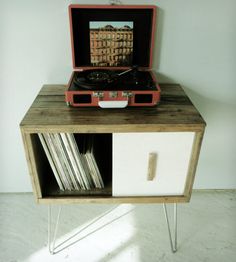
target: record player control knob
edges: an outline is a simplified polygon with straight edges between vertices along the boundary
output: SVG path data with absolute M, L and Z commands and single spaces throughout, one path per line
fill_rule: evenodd
M 109 97 L 112 98 L 116 98 L 118 96 L 118 92 L 116 91 L 111 91 L 113 92 L 109 92 Z
M 93 96 L 95 97 L 102 98 L 104 95 L 104 93 L 102 92 L 93 92 Z
M 122 91 L 122 96 L 125 97 L 132 97 L 132 92 L 124 91 L 123 93 Z

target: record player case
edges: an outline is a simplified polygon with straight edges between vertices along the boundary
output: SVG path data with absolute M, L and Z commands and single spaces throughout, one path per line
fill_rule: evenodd
M 66 104 L 75 107 L 115 107 L 123 108 L 127 106 L 133 106 L 137 107 L 146 106 L 154 106 L 159 103 L 161 91 L 155 75 L 151 70 L 152 66 L 156 20 L 157 7 L 150 5 L 69 5 L 70 29 L 73 66 L 74 70 L 68 84 L 65 95 Z

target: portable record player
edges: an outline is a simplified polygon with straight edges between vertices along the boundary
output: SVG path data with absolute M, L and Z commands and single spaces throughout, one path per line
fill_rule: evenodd
M 127 106 L 155 106 L 160 100 L 160 88 L 157 82 L 154 74 L 151 70 L 156 16 L 156 6 L 144 5 L 140 6 L 128 5 L 70 5 L 69 9 L 73 65 L 74 71 L 68 84 L 68 88 L 65 94 L 66 103 L 71 106 L 78 107 L 88 107 L 92 106 L 106 108 L 123 108 Z

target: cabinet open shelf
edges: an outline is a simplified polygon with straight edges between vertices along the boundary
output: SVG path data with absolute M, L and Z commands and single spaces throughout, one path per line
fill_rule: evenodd
M 190 200 L 200 149 L 205 127 L 205 122 L 181 87 L 173 84 L 161 84 L 162 96 L 161 103 L 157 107 L 116 109 L 82 108 L 71 108 L 66 106 L 64 99 L 65 85 L 49 85 L 42 88 L 20 124 L 30 176 L 36 201 L 40 203 L 84 203 L 88 202 L 97 203 L 154 203 L 167 202 L 171 203 L 186 202 Z M 104 183 L 104 188 L 68 190 L 60 190 L 57 182 L 38 134 L 47 134 L 49 133 L 56 134 L 61 133 L 74 134 L 77 146 L 82 152 L 85 139 L 94 135 L 96 158 Z M 150 154 L 156 156 L 156 177 L 151 182 L 147 178 L 147 173 L 149 169 L 155 170 L 155 168 L 148 166 Z
M 44 188 L 43 197 L 97 197 L 97 196 L 101 197 L 105 197 L 112 196 L 112 188 L 111 183 L 106 183 L 104 188 L 102 189 L 96 189 L 96 188 L 88 190 L 82 190 L 84 189 L 76 190 L 69 190 L 61 191 L 55 183 L 51 183 L 51 180 L 49 186 L 45 187 Z
M 40 189 L 42 193 L 42 197 L 59 196 L 57 197 L 64 196 L 112 196 L 112 134 L 73 134 L 78 147 L 81 153 L 84 151 L 83 147 L 85 144 L 87 139 L 92 138 L 93 140 L 94 153 L 99 170 L 104 184 L 104 188 L 79 189 L 65 190 L 60 190 L 58 183 L 57 183 L 55 175 L 50 165 L 49 160 L 45 152 L 42 144 L 37 133 L 33 133 L 35 134 L 30 134 L 30 138 L 32 145 L 32 153 L 35 159 L 35 164 L 37 175 L 39 181 Z

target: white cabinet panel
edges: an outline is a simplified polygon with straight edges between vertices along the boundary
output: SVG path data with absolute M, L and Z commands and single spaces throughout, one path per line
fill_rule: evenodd
M 112 184 L 113 196 L 155 196 L 182 195 L 184 191 L 193 142 L 195 132 L 160 132 L 156 133 L 113 133 L 113 180 Z M 154 179 L 150 181 L 148 179 L 148 166 L 150 153 L 157 156 L 155 170 Z

